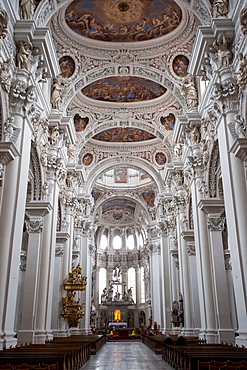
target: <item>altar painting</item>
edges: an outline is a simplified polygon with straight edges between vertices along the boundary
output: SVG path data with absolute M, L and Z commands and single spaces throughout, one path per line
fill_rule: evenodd
M 83 94 L 89 98 L 96 100 L 111 102 L 116 102 L 120 103 L 125 102 L 136 102 L 149 100 L 157 98 L 165 93 L 167 89 L 159 84 L 150 80 L 138 77 L 130 76 L 112 76 L 114 77 L 109 77 L 99 80 L 88 85 L 81 90 Z
M 129 212 L 134 215 L 136 204 L 136 203 L 130 200 L 122 198 L 117 198 L 119 199 L 113 199 L 106 202 L 104 204 L 102 207 L 102 213 L 105 214 L 103 213 L 113 210 L 111 211 L 116 211 L 116 210 L 120 211 L 120 210 L 124 211 Z
M 93 137 L 93 139 L 101 141 L 112 142 L 136 142 L 141 141 L 150 140 L 155 138 L 155 136 L 143 130 L 135 128 L 127 128 L 117 127 L 119 128 L 114 128 L 103 131 L 97 134 Z
M 149 40 L 168 34 L 177 28 L 182 19 L 182 11 L 178 4 L 172 0 L 130 0 L 126 1 L 114 0 L 74 0 L 67 8 L 65 12 L 65 19 L 68 26 L 77 34 L 91 39 L 112 42 L 133 42 Z

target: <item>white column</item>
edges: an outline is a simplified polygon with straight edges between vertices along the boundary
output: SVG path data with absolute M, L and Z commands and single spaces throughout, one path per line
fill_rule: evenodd
M 192 306 L 190 284 L 190 279 L 188 262 L 188 258 L 186 241 L 182 238 L 181 234 L 182 230 L 181 224 L 185 216 L 185 201 L 181 193 L 181 195 L 174 198 L 174 204 L 176 204 L 177 210 L 177 228 L 178 242 L 179 264 L 180 290 L 183 298 L 184 322 L 184 334 L 188 336 L 193 335 L 192 310 Z
M 167 235 L 167 230 L 165 226 L 165 224 L 161 223 L 160 225 L 162 233 L 161 238 L 161 258 L 162 280 L 162 294 L 163 304 L 162 304 L 164 312 L 163 330 L 165 334 L 167 334 L 171 333 L 172 322 L 171 321 L 171 292 L 170 283 L 171 285 L 170 272 L 169 264 L 170 258 L 170 254 Z
M 230 303 L 229 298 L 229 293 L 226 274 L 224 252 L 223 247 L 222 232 L 224 228 L 224 217 L 221 217 L 224 207 L 223 200 L 219 199 L 205 199 L 200 201 L 199 207 L 207 214 L 207 221 L 209 233 L 211 252 L 211 260 L 212 272 L 214 279 L 214 285 L 213 283 L 216 303 L 216 310 L 218 326 L 218 336 L 220 341 L 231 343 L 235 343 L 235 334 L 232 328 Z
M 27 202 L 26 213 L 29 219 L 26 223 L 27 230 L 29 235 L 28 239 L 27 260 L 23 296 L 23 303 L 21 313 L 21 318 L 20 329 L 18 332 L 18 345 L 25 343 L 34 343 L 34 325 L 36 313 L 36 297 L 38 290 L 38 277 L 40 272 L 39 267 L 40 250 L 42 237 L 42 231 L 44 223 L 44 216 L 51 211 L 51 205 L 48 203 L 37 201 L 28 203 Z
M 0 269 L 1 273 L 0 286 L 0 350 L 4 346 L 14 346 L 17 341 L 15 337 L 14 327 L 16 304 L 18 284 L 20 256 L 25 208 L 29 166 L 30 158 L 31 136 L 32 129 L 31 124 L 25 115 L 29 113 L 29 102 L 23 98 L 27 93 L 28 88 L 27 83 L 29 79 L 29 72 L 23 71 L 17 75 L 20 80 L 12 81 L 12 86 L 10 94 L 10 104 L 13 109 L 12 116 L 14 119 L 14 125 L 20 130 L 19 135 L 15 143 L 16 148 L 15 152 L 21 154 L 14 160 L 6 164 L 2 189 L 2 199 L 0 221 Z
M 197 158 L 200 157 L 200 147 L 195 145 L 193 148 L 194 164 L 195 171 L 191 186 L 194 227 L 196 255 L 198 279 L 199 297 L 201 321 L 201 331 L 199 335 L 202 338 L 206 339 L 208 343 L 213 343 L 218 341 L 217 334 L 215 308 L 213 290 L 213 284 L 211 272 L 209 268 L 211 264 L 209 243 L 207 225 L 205 213 L 198 208 L 198 202 L 202 199 L 202 195 L 199 190 L 199 186 L 202 180 L 201 174 L 202 169 L 200 159 L 197 164 Z
M 235 116 L 238 112 L 238 106 L 239 102 L 237 94 L 237 87 L 235 79 L 232 77 L 232 73 L 229 68 L 224 68 L 219 73 L 219 81 L 224 87 L 224 96 L 220 96 L 219 99 L 223 106 L 224 111 L 217 127 L 218 133 L 219 147 L 221 162 L 221 167 L 225 204 L 225 210 L 227 219 L 229 243 L 231 255 L 232 264 L 233 282 L 235 294 L 237 315 L 238 319 L 238 332 L 239 336 L 235 338 L 237 344 L 246 346 L 247 334 L 247 268 L 247 229 L 246 225 L 247 215 L 247 200 L 246 181 L 244 167 L 242 160 L 236 157 L 230 150 L 233 143 L 233 138 L 228 126 L 235 125 Z
M 65 242 L 69 239 L 70 235 L 66 232 L 58 231 L 56 235 L 55 261 L 54 266 L 54 275 L 53 292 L 52 315 L 51 325 L 53 336 L 57 337 L 59 332 L 60 323 L 62 310 L 62 296 L 64 296 L 64 292 L 62 283 L 64 278 L 63 275 L 63 262 L 64 246 Z
M 136 266 L 135 270 L 136 274 L 136 307 L 139 308 L 141 302 L 140 297 L 141 284 L 140 277 L 140 266 L 138 266 L 140 265 Z
M 151 287 L 152 307 L 153 325 L 155 321 L 156 322 L 157 322 L 158 327 L 162 325 L 164 313 L 164 308 L 162 304 L 162 297 L 161 293 L 162 289 L 161 264 L 161 248 L 159 244 L 155 244 L 153 248 L 151 256 Z
M 52 205 L 53 210 L 47 216 L 44 221 L 43 237 L 41 250 L 40 263 L 39 288 L 37 299 L 37 313 L 35 327 L 35 343 L 45 343 L 45 341 L 53 338 L 51 326 L 52 302 L 53 293 L 54 273 L 56 238 L 57 219 L 58 201 L 59 188 L 58 183 L 58 179 L 60 175 L 61 163 L 59 155 L 59 149 L 56 147 L 50 147 L 50 151 L 47 159 L 48 165 L 46 179 L 48 186 L 51 190 L 48 196 L 48 200 Z
M 190 279 L 191 302 L 192 310 L 192 321 L 193 331 L 194 335 L 199 335 L 201 326 L 200 313 L 199 297 L 198 286 L 198 280 L 196 262 L 196 257 L 194 237 L 194 230 L 185 230 L 181 233 L 183 238 L 186 242 L 186 245 L 188 257 L 188 264 Z

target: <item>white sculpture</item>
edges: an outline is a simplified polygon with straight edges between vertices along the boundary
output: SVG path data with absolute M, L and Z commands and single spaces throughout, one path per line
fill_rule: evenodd
M 5 62 L 1 63 L 0 78 L 0 82 L 2 86 L 3 89 L 8 93 L 10 92 L 11 82 L 10 68 L 12 63 L 12 61 L 10 58 Z
M 244 124 L 244 120 L 243 117 L 242 117 L 238 114 L 234 116 L 235 122 L 235 130 L 239 138 L 246 138 L 246 128 Z
M 22 19 L 27 19 L 25 20 L 32 19 L 33 19 L 35 6 L 35 0 L 20 0 L 21 16 Z
M 228 67 L 232 64 L 233 56 L 232 52 L 231 51 L 224 35 L 221 41 L 220 38 L 216 39 L 213 44 L 214 48 L 217 50 L 218 54 L 218 69 L 225 68 L 223 67 Z
M 187 75 L 184 81 L 184 83 L 180 88 L 181 95 L 185 96 L 186 104 L 189 107 L 187 108 L 192 108 L 197 107 L 198 103 L 198 98 L 197 91 L 192 75 Z
M 214 18 L 223 17 L 227 15 L 228 11 L 228 0 L 214 0 L 214 1 L 212 5 L 212 17 Z
M 55 81 L 55 82 L 52 89 L 51 100 L 52 108 L 60 111 L 61 110 L 61 106 L 64 96 L 67 94 L 68 88 L 65 87 L 63 81 L 62 83 L 62 78 L 60 75 Z
M 33 48 L 31 43 L 30 42 L 20 43 L 19 45 L 17 57 L 17 67 L 21 69 L 26 69 L 28 72 L 30 68 L 30 62 Z
M 239 53 L 238 56 L 239 62 L 240 60 L 239 69 L 237 73 L 237 82 L 239 89 L 239 98 L 240 98 L 246 86 L 247 82 L 247 62 L 246 58 L 244 58 L 242 53 Z

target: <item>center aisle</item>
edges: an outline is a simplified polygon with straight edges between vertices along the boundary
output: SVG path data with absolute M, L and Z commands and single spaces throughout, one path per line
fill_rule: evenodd
M 146 369 L 151 370 L 165 369 L 170 370 L 174 369 L 161 359 L 161 355 L 157 355 L 148 347 L 144 344 L 140 342 L 112 342 L 114 343 L 107 342 L 99 351 L 95 356 L 91 356 L 91 358 L 80 370 L 85 369 L 90 370 L 94 369 L 101 370 L 105 369 L 110 370 L 117 370 L 121 369 L 130 370 L 135 369 L 142 370 Z

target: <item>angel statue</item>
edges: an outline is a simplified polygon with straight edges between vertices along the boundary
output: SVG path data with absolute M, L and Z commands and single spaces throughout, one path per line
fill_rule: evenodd
M 66 95 L 68 91 L 68 87 L 65 87 L 64 83 L 63 83 L 61 75 L 60 77 L 59 75 L 56 79 L 54 84 L 53 85 L 51 96 L 51 100 L 52 108 L 57 110 L 60 111 L 61 111 L 61 106 L 63 99 Z

